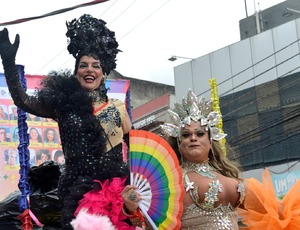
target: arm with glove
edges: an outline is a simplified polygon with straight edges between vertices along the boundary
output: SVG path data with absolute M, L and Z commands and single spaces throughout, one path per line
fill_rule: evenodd
M 8 31 L 5 27 L 0 33 L 0 53 L 1 57 L 7 84 L 10 93 L 15 105 L 27 112 L 38 116 L 45 117 L 49 117 L 49 111 L 52 110 L 47 109 L 46 105 L 41 101 L 41 99 L 35 96 L 30 96 L 26 93 L 21 84 L 20 79 L 19 73 L 15 63 L 15 58 L 19 47 L 20 39 L 20 35 L 16 34 L 14 44 L 9 41 Z

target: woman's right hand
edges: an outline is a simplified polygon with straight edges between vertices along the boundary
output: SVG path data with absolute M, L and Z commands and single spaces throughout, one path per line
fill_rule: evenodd
M 15 65 L 15 59 L 17 51 L 19 46 L 20 40 L 20 38 L 18 34 L 15 36 L 15 40 L 13 44 L 11 43 L 9 39 L 8 32 L 7 28 L 5 28 L 1 31 L 0 32 L 0 54 L 3 62 L 4 68 L 7 67 L 12 64 Z
M 127 214 L 132 214 L 137 212 L 138 207 L 138 203 L 141 199 L 141 196 L 136 192 L 137 186 L 127 185 L 123 190 L 121 195 L 125 205 L 126 209 L 129 213 Z

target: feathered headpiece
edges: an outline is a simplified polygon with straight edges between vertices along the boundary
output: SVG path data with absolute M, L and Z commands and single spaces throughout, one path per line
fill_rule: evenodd
M 212 106 L 212 102 L 210 101 L 205 102 L 205 98 L 201 97 L 198 99 L 196 95 L 190 90 L 189 90 L 186 98 L 182 99 L 182 104 L 175 103 L 173 110 L 168 110 L 172 123 L 166 123 L 163 125 L 161 127 L 167 135 L 174 137 L 179 137 L 181 129 L 185 124 L 190 125 L 192 120 L 196 122 L 200 120 L 201 126 L 206 126 L 206 130 L 210 132 L 211 139 L 218 141 L 225 137 L 228 134 L 221 133 L 219 128 L 216 127 L 216 126 L 221 118 L 221 115 L 215 111 L 211 111 Z
M 67 48 L 70 54 L 71 54 L 77 59 L 84 55 L 94 54 L 101 62 L 101 66 L 104 73 L 108 75 L 111 70 L 115 69 L 116 65 L 116 56 L 119 51 L 118 47 L 118 43 L 115 38 L 115 33 L 111 31 L 105 26 L 106 22 L 100 19 L 97 19 L 88 14 L 84 14 L 78 19 L 74 19 L 70 22 L 66 22 L 67 30 L 66 36 L 68 37 L 68 41 L 69 43 Z

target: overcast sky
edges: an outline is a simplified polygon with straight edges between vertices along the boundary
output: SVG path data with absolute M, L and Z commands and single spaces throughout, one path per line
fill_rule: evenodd
M 25 66 L 25 73 L 43 75 L 52 70 L 69 68 L 73 70 L 75 61 L 67 51 L 66 27 L 65 23 L 86 13 L 106 21 L 109 29 L 115 31 L 119 46 L 123 52 L 118 54 L 116 70 L 124 76 L 172 85 L 174 85 L 173 67 L 187 61 L 186 59 L 179 59 L 173 63 L 167 60 L 173 55 L 191 58 L 196 58 L 237 42 L 240 40 L 239 21 L 246 17 L 246 4 L 248 16 L 254 15 L 255 10 L 262 10 L 284 1 L 282 0 L 228 0 L 112 0 L 106 2 L 73 10 L 65 13 L 45 18 L 7 26 L 12 42 L 16 33 L 20 34 L 21 43 L 17 56 L 16 62 Z M 0 23 L 27 17 L 37 16 L 64 8 L 73 6 L 91 1 L 92 0 L 74 0 L 70 1 L 60 0 L 43 1 L 39 0 L 11 0 L 1 4 Z M 0 71 L 3 72 L 2 65 Z

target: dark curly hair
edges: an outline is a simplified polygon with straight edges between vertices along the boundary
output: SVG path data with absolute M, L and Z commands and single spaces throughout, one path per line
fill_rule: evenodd
M 116 68 L 116 56 L 119 51 L 118 47 L 118 43 L 115 37 L 115 33 L 111 31 L 105 26 L 106 22 L 101 19 L 95 18 L 88 14 L 84 14 L 78 19 L 74 19 L 70 22 L 66 22 L 67 30 L 66 36 L 68 37 L 68 44 L 67 48 L 70 54 L 72 54 L 76 59 L 75 70 L 75 74 L 76 74 L 79 61 L 80 58 L 85 55 L 91 56 L 96 59 L 101 61 L 101 66 L 104 73 L 108 75 L 110 71 Z

